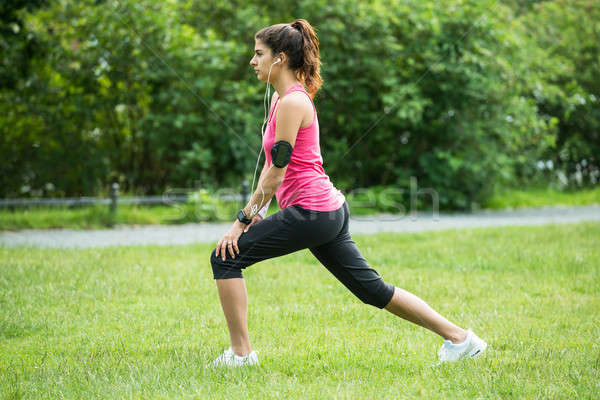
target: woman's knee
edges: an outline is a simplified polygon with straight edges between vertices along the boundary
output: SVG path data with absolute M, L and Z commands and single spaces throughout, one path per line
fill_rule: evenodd
M 354 293 L 363 303 L 369 305 L 382 309 L 391 301 L 395 290 L 394 286 L 386 282 L 381 278 L 362 286 L 362 290 Z
M 210 256 L 210 260 L 213 272 L 214 279 L 242 278 L 241 268 L 238 267 L 232 264 L 231 259 L 230 261 L 227 257 L 224 261 L 221 257 L 216 256 L 216 249 L 213 249 Z

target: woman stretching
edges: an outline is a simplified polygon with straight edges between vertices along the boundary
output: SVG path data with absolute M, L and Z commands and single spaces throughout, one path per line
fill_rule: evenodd
M 385 282 L 361 255 L 348 230 L 349 210 L 343 194 L 334 187 L 323 169 L 319 143 L 319 127 L 316 110 L 312 100 L 321 85 L 318 40 L 311 25 L 305 20 L 300 19 L 288 24 L 279 24 L 264 28 L 255 35 L 255 53 L 250 62 L 259 80 L 272 84 L 275 90 L 263 140 L 266 159 L 256 190 L 229 230 L 218 243 L 210 259 L 220 299 L 230 334 L 231 346 L 212 362 L 210 366 L 241 366 L 258 364 L 257 352 L 252 350 L 247 327 L 247 293 L 241 271 L 252 264 L 307 248 L 333 275 L 364 303 L 380 308 L 430 330 L 445 339 L 439 352 L 440 362 L 449 362 L 477 356 L 485 350 L 487 344 L 470 330 L 465 330 L 448 321 L 417 296 Z M 263 219 L 273 194 L 275 195 L 281 210 Z

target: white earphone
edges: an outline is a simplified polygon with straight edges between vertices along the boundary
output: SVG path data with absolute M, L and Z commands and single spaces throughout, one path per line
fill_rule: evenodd
M 263 101 L 265 114 L 263 122 L 261 129 L 261 138 L 264 138 L 265 130 L 265 125 L 267 122 L 267 99 L 269 99 L 269 110 L 270 108 L 270 75 L 272 67 L 277 64 L 283 61 L 279 56 L 272 64 L 269 70 L 267 81 L 267 86 L 264 97 Z M 256 177 L 256 174 L 260 159 L 263 149 L 262 142 L 261 147 L 255 168 L 252 185 L 251 187 L 250 196 L 254 193 L 254 185 Z M 258 210 L 256 205 L 251 205 L 251 215 L 254 216 Z M 262 201 L 264 201 L 264 191 L 261 185 L 261 190 L 263 197 Z

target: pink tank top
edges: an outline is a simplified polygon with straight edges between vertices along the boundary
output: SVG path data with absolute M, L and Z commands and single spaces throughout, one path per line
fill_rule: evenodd
M 311 125 L 299 129 L 289 164 L 283 182 L 275 194 L 281 210 L 293 205 L 298 205 L 306 209 L 318 211 L 331 211 L 339 209 L 344 203 L 345 199 L 344 195 L 334 187 L 322 166 L 323 162 L 320 150 L 319 139 L 319 128 L 316 109 L 312 101 L 314 113 L 314 119 Z M 263 144 L 266 156 L 267 166 L 271 166 L 271 149 L 274 143 L 276 130 L 276 112 L 279 101 L 279 97 L 269 112 L 269 121 L 263 139 Z M 294 91 L 301 91 L 311 98 L 302 85 L 298 84 L 287 90 L 284 96 Z

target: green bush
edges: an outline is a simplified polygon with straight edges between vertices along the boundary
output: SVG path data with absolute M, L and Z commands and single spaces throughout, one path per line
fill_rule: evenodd
M 182 205 L 178 205 L 179 215 L 173 222 L 203 222 L 226 221 L 233 221 L 240 207 L 240 203 L 229 201 L 224 201 L 219 197 L 224 193 L 212 193 L 205 189 L 200 189 L 188 195 L 188 201 Z
M 483 203 L 498 188 L 540 179 L 539 161 L 553 160 L 556 167 L 565 171 L 567 181 L 579 171 L 585 182 L 594 184 L 598 150 L 598 39 L 593 23 L 598 17 L 598 5 L 590 0 L 531 1 L 502 3 L 494 0 L 404 1 L 302 0 L 291 6 L 275 2 L 153 2 L 148 0 L 52 2 L 46 8 L 19 14 L 39 45 L 24 76 L 17 76 L 13 86 L 0 88 L 0 155 L 6 162 L 1 165 L 0 196 L 78 196 L 106 192 L 111 182 L 119 182 L 123 191 L 141 194 L 158 194 L 170 187 L 237 187 L 242 180 L 250 180 L 260 145 L 263 84 L 257 81 L 248 64 L 253 52 L 254 33 L 263 26 L 305 17 L 316 27 L 320 41 L 324 87 L 314 100 L 318 108 L 325 168 L 336 185 L 344 191 L 375 186 L 407 187 L 412 178 L 439 194 L 440 207 L 468 209 Z M 24 55 L 17 47 L 7 56 L 14 60 Z M 554 169 L 544 180 L 557 175 Z
M 564 185 L 579 187 L 586 185 L 596 185 L 600 180 L 600 76 L 600 30 L 598 24 L 600 17 L 600 2 L 593 0 L 558 0 L 541 2 L 522 17 L 523 23 L 536 42 L 536 57 L 532 57 L 533 69 L 538 72 L 534 79 L 530 79 L 529 91 L 531 97 L 535 99 L 539 109 L 540 118 L 555 120 L 558 125 L 556 145 L 544 154 L 543 158 L 552 162 L 551 172 L 560 174 Z

